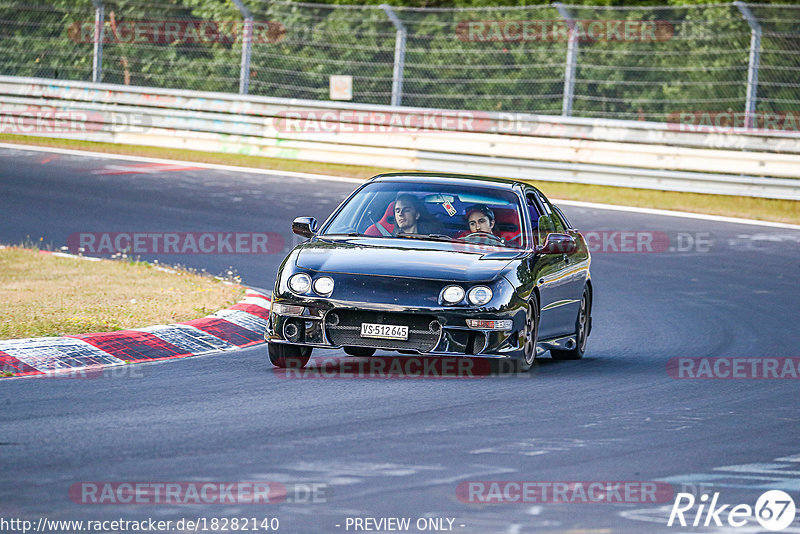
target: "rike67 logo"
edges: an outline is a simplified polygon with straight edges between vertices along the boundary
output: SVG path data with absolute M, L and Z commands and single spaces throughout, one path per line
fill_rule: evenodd
M 721 527 L 726 524 L 731 527 L 743 527 L 755 518 L 762 528 L 771 531 L 780 531 L 791 525 L 795 518 L 796 508 L 793 498 L 785 492 L 778 490 L 771 490 L 761 494 L 753 507 L 748 504 L 733 505 L 729 504 L 719 505 L 719 492 L 715 492 L 709 502 L 709 496 L 703 493 L 698 500 L 692 493 L 678 493 L 670 514 L 667 526 L 679 525 L 683 527 Z

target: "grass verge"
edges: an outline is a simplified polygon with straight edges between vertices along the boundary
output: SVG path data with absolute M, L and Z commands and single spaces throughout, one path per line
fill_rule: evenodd
M 672 210 L 786 223 L 800 224 L 800 202 L 796 201 L 721 195 L 713 195 L 566 183 L 562 182 L 529 181 L 552 198 Z M 170 148 L 112 144 L 66 139 L 55 139 L 7 134 L 0 134 L 0 141 L 5 142 L 118 154 L 219 164 L 287 171 L 316 173 L 365 179 L 383 172 L 396 172 L 397 169 L 321 163 L 235 154 L 215 153 Z
M 101 260 L 92 261 L 54 256 L 34 250 L 14 247 L 0 248 L 0 339 L 35 337 L 110 331 L 180 322 L 202 317 L 236 302 L 244 295 L 244 288 L 238 285 L 226 284 L 212 277 L 178 269 L 169 273 L 144 262 Z

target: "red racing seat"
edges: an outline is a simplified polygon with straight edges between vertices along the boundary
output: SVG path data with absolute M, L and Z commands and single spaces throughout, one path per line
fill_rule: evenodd
M 495 209 L 495 225 L 494 232 L 503 239 L 507 243 L 519 242 L 521 234 L 519 217 L 516 209 Z
M 390 218 L 393 220 L 395 201 L 392 201 L 388 206 L 381 220 L 367 228 L 363 235 L 370 236 L 386 236 L 393 235 L 394 228 L 394 224 L 389 222 Z M 379 224 L 381 228 L 378 227 Z

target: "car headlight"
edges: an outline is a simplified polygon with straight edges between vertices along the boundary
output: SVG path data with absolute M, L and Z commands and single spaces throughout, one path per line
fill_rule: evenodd
M 315 279 L 313 285 L 314 291 L 318 294 L 326 297 L 331 295 L 334 287 L 334 281 L 332 278 L 325 276 Z
M 493 295 L 492 291 L 489 287 L 485 286 L 476 286 L 469 291 L 468 295 L 468 299 L 470 303 L 476 306 L 480 306 L 486 304 L 492 299 Z
M 288 283 L 289 287 L 294 293 L 301 294 L 306 294 L 311 287 L 311 279 L 309 275 L 305 273 L 299 273 L 290 277 Z
M 450 304 L 455 304 L 460 302 L 463 300 L 465 293 L 464 289 L 462 287 L 455 285 L 447 286 L 442 293 L 442 297 L 445 303 Z

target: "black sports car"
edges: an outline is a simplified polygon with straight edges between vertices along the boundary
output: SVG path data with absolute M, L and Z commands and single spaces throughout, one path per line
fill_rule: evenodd
M 536 357 L 549 349 L 554 359 L 577 359 L 583 357 L 591 327 L 592 288 L 589 251 L 582 235 L 568 223 L 562 212 L 537 189 L 523 182 L 474 176 L 424 173 L 391 173 L 371 178 L 347 198 L 318 230 L 315 218 L 301 217 L 293 221 L 292 232 L 309 239 L 292 250 L 279 267 L 266 334 L 271 362 L 278 367 L 305 366 L 314 348 L 342 349 L 352 356 L 371 356 L 378 349 L 414 354 L 496 358 L 510 361 L 515 370 L 528 370 Z

